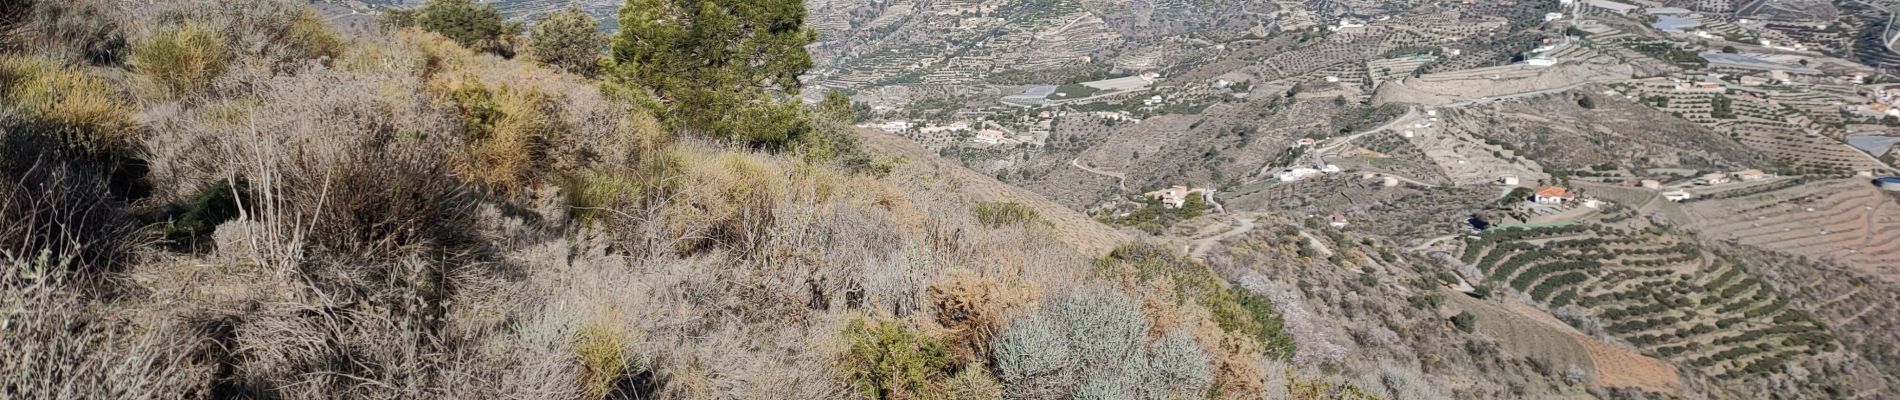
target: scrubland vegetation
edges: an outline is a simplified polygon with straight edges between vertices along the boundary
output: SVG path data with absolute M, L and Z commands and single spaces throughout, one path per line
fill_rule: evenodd
M 1272 303 L 1163 248 L 1132 245 L 1111 255 L 1085 254 L 1055 240 L 1035 209 L 1012 201 L 966 202 L 884 177 L 905 167 L 858 149 L 845 112 L 811 111 L 791 100 L 793 79 L 750 88 L 703 84 L 741 71 L 692 71 L 683 55 L 643 47 L 625 30 L 602 59 L 575 51 L 601 41 L 574 15 L 558 15 L 521 33 L 478 3 L 442 0 L 388 17 L 382 30 L 352 37 L 335 32 L 298 4 L 270 0 L 176 2 L 136 11 L 87 0 L 6 3 L 7 45 L 0 59 L 0 152 L 0 299 L 4 299 L 0 392 L 9 398 L 981 398 L 1007 397 L 1254 398 L 1295 389 L 1319 397 L 1337 390 L 1266 367 L 1298 353 Z M 741 43 L 798 49 L 810 37 L 801 30 L 747 42 L 748 30 L 718 31 Z M 764 16 L 712 7 L 701 13 L 798 23 L 796 10 Z M 761 76 L 794 77 L 802 50 L 783 63 Z

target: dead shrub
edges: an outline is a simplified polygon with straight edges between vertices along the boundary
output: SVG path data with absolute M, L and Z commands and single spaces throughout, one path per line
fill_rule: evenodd
M 31 154 L 31 146 L 20 143 L 20 134 L 0 134 L 0 203 L 0 252 L 25 257 L 36 257 L 43 254 L 58 258 L 50 262 L 92 272 L 117 270 L 133 261 L 139 249 L 151 240 L 138 230 L 137 222 L 130 216 L 123 201 L 111 195 L 97 172 Z
M 938 323 L 950 331 L 949 346 L 960 363 L 979 365 L 986 363 L 990 356 L 989 345 L 1003 326 L 1018 311 L 1034 300 L 1036 293 L 1031 289 L 1018 285 L 1006 285 L 959 268 L 929 287 L 928 295 Z
M 9 399 L 65 399 L 90 398 L 137 399 L 193 398 L 206 395 L 212 378 L 207 366 L 197 362 L 189 350 L 193 347 L 190 338 L 171 326 L 136 327 L 101 312 L 102 306 L 88 301 L 68 270 L 76 267 L 63 263 L 83 256 L 61 254 L 50 248 L 28 254 L 0 250 L 0 298 L 6 301 L 0 312 L 0 352 L 0 392 Z
M 10 11 L 21 13 L 11 26 L 0 27 L 0 48 L 19 50 L 51 59 L 62 65 L 85 63 L 97 65 L 116 65 L 124 58 L 128 47 L 123 11 L 111 2 L 104 0 L 39 0 L 35 1 L 10 1 Z

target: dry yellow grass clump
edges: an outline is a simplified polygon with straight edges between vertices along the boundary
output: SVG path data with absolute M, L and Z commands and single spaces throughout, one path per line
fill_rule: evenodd
M 62 66 L 54 60 L 41 57 L 14 55 L 0 55 L 0 94 L 6 106 L 15 112 L 27 129 L 43 131 L 65 138 L 70 145 L 91 151 L 105 152 L 124 148 L 135 140 L 135 125 L 126 102 L 114 96 L 106 81 L 78 68 Z

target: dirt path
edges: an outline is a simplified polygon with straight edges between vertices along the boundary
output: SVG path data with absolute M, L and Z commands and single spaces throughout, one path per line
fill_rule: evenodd
M 1299 233 L 1302 237 L 1306 238 L 1311 246 L 1325 257 L 1330 257 L 1335 254 L 1327 245 L 1317 237 L 1301 229 Z
M 1317 148 L 1313 153 L 1322 157 L 1330 152 L 1355 140 L 1360 137 L 1370 134 L 1390 129 L 1401 124 L 1409 122 L 1417 116 L 1416 107 L 1409 105 L 1406 113 L 1380 126 L 1351 135 L 1338 140 L 1323 147 Z
M 1079 163 L 1079 157 L 1071 160 L 1071 165 L 1085 171 L 1093 174 L 1115 178 L 1117 179 L 1119 189 L 1125 192 L 1129 190 L 1125 184 L 1126 178 L 1125 174 L 1096 169 L 1085 166 Z
M 1246 217 L 1238 220 L 1240 226 L 1222 233 L 1195 240 L 1191 242 L 1192 249 L 1189 255 L 1192 259 L 1204 261 L 1203 257 L 1206 252 L 1216 246 L 1223 240 L 1235 236 L 1249 232 L 1257 227 L 1254 217 Z
M 1455 238 L 1459 236 L 1459 234 L 1451 234 L 1427 239 L 1419 244 L 1406 250 L 1410 252 L 1418 252 L 1423 251 L 1442 241 Z

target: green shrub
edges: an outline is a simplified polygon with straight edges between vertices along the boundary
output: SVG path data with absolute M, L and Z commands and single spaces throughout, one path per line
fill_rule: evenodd
M 1066 327 L 1052 317 L 1038 312 L 1017 319 L 1009 324 L 996 338 L 991 346 L 993 362 L 997 377 L 1013 394 L 1025 397 L 1054 397 L 1060 395 L 1066 385 L 1072 381 L 1072 377 L 1083 372 L 1076 369 L 1077 363 L 1068 343 Z
M 1468 312 L 1460 312 L 1459 314 L 1452 316 L 1451 321 L 1455 328 L 1463 332 L 1470 333 L 1475 330 L 1475 321 L 1476 317 L 1472 314 Z
M 599 25 L 598 21 L 578 8 L 571 7 L 548 15 L 534 25 L 531 32 L 531 50 L 534 57 L 543 63 L 571 73 L 592 76 L 597 73 L 601 50 L 605 44 L 605 39 L 598 31 Z
M 1152 379 L 1161 395 L 1155 397 L 1166 398 L 1192 398 L 1204 392 L 1213 382 L 1213 374 L 1209 357 L 1192 339 L 1182 332 L 1176 331 L 1166 335 L 1151 346 L 1148 362 L 1148 368 L 1154 375 Z
M 817 35 L 802 25 L 806 14 L 801 0 L 631 0 L 621 7 L 619 29 L 611 42 L 608 65 L 613 82 L 621 94 L 651 110 L 669 127 L 689 134 L 737 140 L 760 147 L 779 148 L 810 132 L 804 107 L 795 100 L 801 85 L 798 79 L 812 66 L 812 58 L 805 48 Z
M 522 193 L 546 167 L 548 140 L 559 135 L 561 127 L 550 114 L 558 112 L 556 105 L 548 96 L 532 89 L 501 87 L 492 89 L 473 77 L 464 77 L 446 82 L 446 101 L 460 111 L 464 135 L 471 142 L 458 166 L 458 173 L 472 183 L 496 193 L 511 194 Z
M 1256 339 L 1265 354 L 1278 359 L 1286 359 L 1293 355 L 1295 348 L 1291 335 L 1284 331 L 1284 320 L 1268 298 L 1245 289 L 1228 285 L 1203 264 L 1196 263 L 1164 247 L 1150 244 L 1137 244 L 1118 247 L 1103 262 L 1104 267 L 1114 261 L 1125 261 L 1134 267 L 1139 279 L 1148 280 L 1166 276 L 1174 281 L 1179 295 L 1185 299 L 1191 299 L 1207 309 L 1213 321 L 1223 330 Z
M 884 399 L 937 398 L 943 396 L 948 389 L 947 380 L 951 377 L 952 357 L 945 339 L 906 329 L 900 322 L 880 318 L 874 322 L 858 318 L 847 325 L 843 335 L 850 347 L 842 363 L 853 390 L 866 399 Z
M 1207 391 L 1213 379 L 1209 357 L 1187 336 L 1177 331 L 1150 345 L 1148 340 L 1149 322 L 1134 301 L 1111 289 L 1084 287 L 1050 301 L 1042 308 L 1011 323 L 992 343 L 992 357 L 999 379 L 1012 397 L 1137 398 L 1197 397 Z
M 431 0 L 423 6 L 410 12 L 395 12 L 385 19 L 386 23 L 398 26 L 412 26 L 442 35 L 469 49 L 492 52 L 505 56 L 512 56 L 512 51 L 506 42 L 506 36 L 511 35 L 520 28 L 505 21 L 500 13 L 492 4 L 478 3 L 472 0 Z
M 132 51 L 132 64 L 134 68 L 154 79 L 176 94 L 195 92 L 207 88 L 213 80 L 226 70 L 230 61 L 231 53 L 223 37 L 206 26 L 193 22 L 188 22 L 177 26 L 164 28 L 137 43 Z
M 231 180 L 220 180 L 212 184 L 199 188 L 186 203 L 170 213 L 169 221 L 163 228 L 166 240 L 175 246 L 190 247 L 213 232 L 218 225 L 235 218 L 239 215 L 241 205 L 248 202 L 250 190 L 247 182 L 239 178 L 234 186 Z

